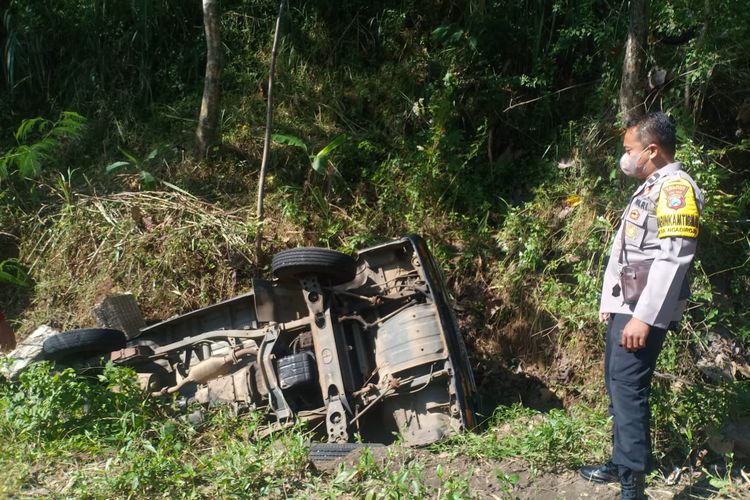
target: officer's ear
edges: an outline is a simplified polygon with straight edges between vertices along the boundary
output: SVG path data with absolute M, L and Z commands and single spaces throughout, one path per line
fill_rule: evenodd
M 651 161 L 652 160 L 658 156 L 660 149 L 659 145 L 655 143 L 651 143 L 644 148 L 644 150 L 648 150 L 648 157 Z

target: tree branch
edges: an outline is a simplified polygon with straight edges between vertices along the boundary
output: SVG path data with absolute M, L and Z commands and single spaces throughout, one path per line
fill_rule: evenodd
M 264 146 L 258 186 L 256 214 L 257 219 L 255 245 L 256 263 L 256 274 L 260 268 L 261 256 L 262 249 L 261 246 L 263 234 L 265 182 L 268 161 L 270 154 L 270 144 L 273 116 L 273 85 L 275 69 L 278 51 L 278 43 L 280 28 L 280 23 L 285 3 L 285 0 L 280 0 L 278 14 L 276 22 L 272 48 L 272 53 L 268 84 L 266 126 L 264 141 Z

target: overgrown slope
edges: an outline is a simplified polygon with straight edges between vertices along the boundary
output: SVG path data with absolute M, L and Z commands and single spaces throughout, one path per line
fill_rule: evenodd
M 519 401 L 536 408 L 581 404 L 604 410 L 601 376 L 602 327 L 595 322 L 602 267 L 619 212 L 632 186 L 618 176 L 619 130 L 615 114 L 622 41 L 627 28 L 625 12 L 605 2 L 320 2 L 295 3 L 285 14 L 276 91 L 276 133 L 298 136 L 313 154 L 342 133 L 348 138 L 331 156 L 325 176 L 313 171 L 305 151 L 276 142 L 272 153 L 263 259 L 253 254 L 255 193 L 265 115 L 264 91 L 275 3 L 258 0 L 223 1 L 222 32 L 226 53 L 223 87 L 223 144 L 203 159 L 191 155 L 203 72 L 200 6 L 153 0 L 136 4 L 62 1 L 52 10 L 39 2 L 14 0 L 1 34 L 15 57 L 5 63 L 7 97 L 0 105 L 2 155 L 25 154 L 50 136 L 63 109 L 87 117 L 87 125 L 62 129 L 31 163 L 10 162 L 0 181 L 0 260 L 17 257 L 34 282 L 27 288 L 0 283 L 0 302 L 22 338 L 41 322 L 67 328 L 92 324 L 88 308 L 110 290 L 132 290 L 150 319 L 164 318 L 248 290 L 250 275 L 265 271 L 273 251 L 295 245 L 321 245 L 349 251 L 409 232 L 423 233 L 443 266 L 456 301 L 489 415 L 497 404 Z M 652 6 L 651 62 L 667 69 L 670 82 L 648 94 L 648 107 L 669 111 L 678 122 L 682 145 L 677 155 L 708 196 L 688 318 L 667 342 L 654 390 L 659 458 L 687 461 L 721 423 L 747 412 L 737 394 L 747 394 L 747 383 L 733 367 L 748 363 L 750 275 L 748 139 L 738 129 L 750 79 L 750 14 L 737 2 L 721 2 L 706 12 L 704 2 L 656 2 Z M 736 347 L 719 362 L 719 378 L 707 378 L 697 362 L 727 343 Z M 38 120 L 14 137 L 23 120 L 41 116 L 51 121 Z

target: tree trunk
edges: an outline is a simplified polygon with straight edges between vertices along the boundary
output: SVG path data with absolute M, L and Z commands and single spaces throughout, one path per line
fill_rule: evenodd
M 648 19 L 648 0 L 630 0 L 628 36 L 626 43 L 621 84 L 619 95 L 620 118 L 625 122 L 644 112 L 643 98 L 641 94 L 644 78 L 644 61 L 646 57 L 646 42 Z
M 222 58 L 220 32 L 219 26 L 217 0 L 202 0 L 204 25 L 207 48 L 207 56 L 203 95 L 196 136 L 196 141 L 198 153 L 201 157 L 205 156 L 210 146 L 219 142 L 219 128 L 220 80 L 222 65 Z
M 271 61 L 269 73 L 267 96 L 267 116 L 264 142 L 264 146 L 258 185 L 256 214 L 257 218 L 256 236 L 255 240 L 256 266 L 256 271 L 260 268 L 261 258 L 262 228 L 264 220 L 264 208 L 265 180 L 268 161 L 270 154 L 270 144 L 273 116 L 273 85 L 275 69 L 278 51 L 278 43 L 280 28 L 280 24 L 284 6 L 286 0 L 280 0 L 278 14 L 276 21 L 272 49 Z

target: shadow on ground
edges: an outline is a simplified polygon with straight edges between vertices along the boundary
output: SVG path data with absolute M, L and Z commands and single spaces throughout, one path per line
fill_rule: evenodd
M 33 284 L 29 287 L 21 287 L 10 284 L 4 282 L 0 282 L 0 309 L 6 316 L 11 321 L 20 315 L 28 306 L 31 300 L 33 293 Z M 18 241 L 14 236 L 7 233 L 0 233 L 0 264 L 8 259 L 17 259 L 19 255 L 17 243 Z
M 537 377 L 517 370 L 513 370 L 503 365 L 503 359 L 484 359 L 475 364 L 475 374 L 480 404 L 479 411 L 482 416 L 489 417 L 498 405 L 509 406 L 520 402 L 523 406 L 544 412 L 557 408 L 563 408 L 563 402 L 555 393 L 550 390 L 543 380 Z

